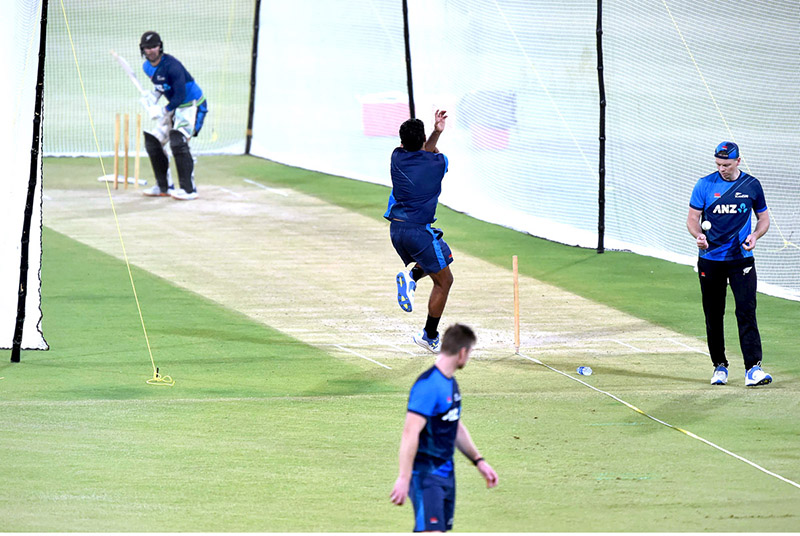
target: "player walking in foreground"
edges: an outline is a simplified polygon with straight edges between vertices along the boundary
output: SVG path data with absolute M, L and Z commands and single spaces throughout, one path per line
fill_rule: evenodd
M 414 532 L 452 530 L 455 501 L 455 478 L 453 462 L 454 449 L 458 448 L 477 468 L 486 481 L 488 489 L 498 485 L 498 476 L 492 467 L 482 458 L 467 429 L 461 420 L 461 396 L 454 374 L 466 365 L 476 340 L 474 332 L 467 326 L 455 324 L 447 329 L 442 339 L 442 350 L 432 367 L 418 377 L 410 392 L 405 423 L 399 453 L 399 473 L 390 497 L 393 504 L 402 505 L 409 495 L 414 506 L 415 518 Z
M 395 149 L 391 157 L 391 178 L 393 188 L 384 217 L 391 222 L 390 233 L 392 244 L 406 266 L 413 262 L 414 266 L 409 272 L 401 271 L 396 277 L 399 305 L 406 312 L 412 312 L 417 282 L 426 275 L 431 277 L 433 286 L 428 304 L 428 314 L 425 328 L 413 337 L 414 342 L 433 353 L 438 351 L 440 342 L 438 328 L 454 278 L 448 266 L 453 260 L 449 246 L 442 240 L 443 232 L 431 226 L 434 221 L 443 178 L 448 169 L 448 161 L 445 155 L 439 153 L 436 144 L 445 127 L 446 111 L 436 110 L 434 128 L 426 142 L 423 122 L 418 119 L 409 119 L 402 124 L 399 130 L 401 146 Z
M 194 160 L 189 149 L 189 142 L 193 136 L 197 136 L 202 127 L 207 110 L 207 103 L 202 91 L 186 68 L 174 57 L 163 52 L 163 44 L 157 32 L 146 32 L 141 36 L 140 51 L 144 58 L 143 69 L 156 87 L 145 101 L 151 119 L 158 119 L 157 126 L 150 132 L 144 132 L 145 147 L 150 159 L 157 185 L 143 192 L 145 196 L 157 197 L 169 195 L 178 200 L 192 200 L 198 198 L 194 180 Z M 164 149 L 169 142 L 178 172 L 180 188 L 174 190 L 169 170 L 169 159 Z M 163 94 L 168 102 L 163 108 L 156 103 Z
M 699 180 L 695 186 L 691 196 L 687 227 L 699 247 L 698 268 L 709 352 L 715 369 L 711 381 L 712 386 L 727 384 L 729 364 L 725 356 L 724 319 L 727 285 L 729 281 L 734 297 L 740 344 L 746 371 L 745 386 L 767 385 L 773 378 L 761 369 L 762 349 L 756 318 L 756 300 L 757 280 L 753 253 L 757 240 L 767 232 L 770 224 L 764 193 L 760 183 L 756 178 L 738 169 L 741 160 L 738 146 L 732 142 L 723 142 L 716 147 L 715 156 L 718 171 Z M 751 211 L 755 212 L 757 223 L 754 231 L 751 222 Z

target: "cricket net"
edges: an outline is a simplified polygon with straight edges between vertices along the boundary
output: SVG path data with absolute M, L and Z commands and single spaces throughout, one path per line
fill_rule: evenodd
M 756 249 L 761 291 L 789 298 L 800 298 L 800 215 L 800 184 L 790 163 L 800 147 L 800 98 L 800 3 L 784 0 L 765 4 L 756 0 L 699 3 L 687 0 L 604 1 L 602 13 L 607 109 L 604 245 L 692 265 L 697 253 L 685 226 L 690 194 L 697 179 L 714 171 L 713 148 L 724 139 L 739 142 L 744 156 L 742 168 L 762 180 L 774 225 Z M 598 2 L 586 0 L 456 0 L 438 1 L 408 0 L 408 22 L 415 114 L 430 126 L 435 109 L 447 109 L 450 119 L 438 146 L 451 160 L 440 201 L 475 217 L 563 243 L 593 248 L 599 244 L 599 110 L 597 35 Z M 253 154 L 302 167 L 389 185 L 388 156 L 397 144 L 397 127 L 408 114 L 400 2 L 363 0 L 334 5 L 304 0 L 290 5 L 263 4 L 259 50 L 291 49 L 292 55 L 259 54 L 258 77 L 272 82 L 257 85 Z
M 193 153 L 240 153 L 244 151 L 250 90 L 250 78 L 255 8 L 252 0 L 233 0 L 223 3 L 174 0 L 160 4 L 107 2 L 100 0 L 66 0 L 62 3 L 50 2 L 46 59 L 45 101 L 46 105 L 44 150 L 47 155 L 96 155 L 97 149 L 86 105 L 90 109 L 101 153 L 113 152 L 115 114 L 128 114 L 133 125 L 136 114 L 142 114 L 143 129 L 148 130 L 151 121 L 139 101 L 140 94 L 109 52 L 114 50 L 130 64 L 142 86 L 151 90 L 152 84 L 143 72 L 139 44 L 140 36 L 147 31 L 158 31 L 164 44 L 164 51 L 177 57 L 193 76 L 208 100 L 209 112 L 202 131 L 192 142 Z
M 698 178 L 716 171 L 713 154 L 717 143 L 728 140 L 739 144 L 742 156 L 741 169 L 758 178 L 764 188 L 772 225 L 755 249 L 760 291 L 800 300 L 800 183 L 794 161 L 800 150 L 800 3 L 795 1 L 719 0 L 711 3 L 686 0 L 649 0 L 637 2 L 606 0 L 604 30 L 606 87 L 608 102 L 607 206 L 606 233 L 628 250 L 692 264 L 698 253 L 685 225 L 691 191 Z
M 800 148 L 800 5 L 795 0 L 698 2 L 687 0 L 604 1 L 602 14 L 607 106 L 606 131 L 605 248 L 627 250 L 692 265 L 697 253 L 685 226 L 690 194 L 696 179 L 714 171 L 713 148 L 724 139 L 740 144 L 744 170 L 759 178 L 764 187 L 773 225 L 756 249 L 761 291 L 800 300 L 800 184 L 791 163 Z M 407 0 L 415 114 L 430 126 L 435 109 L 447 109 L 451 118 L 438 146 L 451 160 L 441 200 L 453 208 L 485 220 L 559 242 L 591 248 L 598 246 L 599 95 L 596 39 L 598 4 L 595 0 Z M 252 154 L 295 166 L 389 185 L 388 156 L 397 143 L 397 127 L 409 114 L 402 1 L 396 0 L 353 0 L 346 2 L 261 2 Z M 237 0 L 224 4 L 175 0 L 168 4 L 173 15 L 154 22 L 153 7 L 67 0 L 52 11 L 48 42 L 44 149 L 47 154 L 93 154 L 96 150 L 83 102 L 82 79 L 104 153 L 112 150 L 115 113 L 139 113 L 136 90 L 108 52 L 114 48 L 139 72 L 138 38 L 146 29 L 160 32 L 167 52 L 177 55 L 208 95 L 210 110 L 203 133 L 192 143 L 195 153 L 243 152 L 248 111 L 254 2 Z M 78 78 L 72 50 L 73 41 L 82 77 Z
M 0 209 L 3 230 L 0 234 L 0 348 L 11 348 L 17 323 L 19 295 L 21 279 L 22 235 L 31 169 L 31 154 L 34 131 L 34 118 L 40 39 L 41 2 L 34 0 L 14 0 L 4 3 L 4 16 L 0 22 L 0 45 L 4 50 L 15 52 L 0 55 L 0 72 L 5 73 L 7 83 L 3 85 L 4 106 L 0 106 L 0 157 L 3 163 L 4 177 L 0 184 Z M 36 184 L 32 206 L 28 252 L 27 279 L 21 283 L 26 286 L 27 294 L 24 304 L 24 323 L 22 327 L 22 349 L 47 349 L 41 330 L 41 235 L 42 213 L 41 152 L 38 157 L 33 166 Z

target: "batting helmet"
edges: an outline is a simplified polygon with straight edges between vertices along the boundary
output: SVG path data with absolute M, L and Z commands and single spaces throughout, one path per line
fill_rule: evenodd
M 144 55 L 144 48 L 153 48 L 159 45 L 160 49 L 159 53 L 163 55 L 163 43 L 158 33 L 152 31 L 148 31 L 143 34 L 140 41 L 140 51 L 143 57 Z

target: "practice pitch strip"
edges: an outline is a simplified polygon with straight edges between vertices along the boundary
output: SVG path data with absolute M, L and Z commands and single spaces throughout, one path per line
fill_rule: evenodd
M 220 186 L 203 185 L 201 197 L 192 204 L 175 203 L 167 198 L 150 199 L 127 192 L 113 195 L 130 263 L 311 345 L 322 347 L 335 358 L 390 370 L 400 361 L 430 356 L 410 340 L 426 311 L 421 299 L 412 313 L 405 313 L 397 306 L 395 275 L 402 267 L 390 245 L 387 224 L 291 190 L 259 187 L 246 179 L 239 184 Z M 521 352 L 548 357 L 551 363 L 599 365 L 606 359 L 632 358 L 635 362 L 659 355 L 684 356 L 688 365 L 704 377 L 708 365 L 703 340 L 681 335 L 525 276 L 519 276 Z M 459 321 L 474 327 L 480 341 L 473 357 L 480 360 L 514 360 L 514 305 L 510 250 L 508 267 L 499 267 L 459 251 L 457 240 L 453 240 L 455 281 L 441 325 Z M 105 188 L 93 190 L 48 190 L 44 210 L 46 226 L 120 259 L 122 252 Z M 426 277 L 417 292 L 421 298 L 427 297 L 431 283 Z M 537 261 L 520 254 L 520 266 Z M 141 296 L 146 322 L 147 296 Z

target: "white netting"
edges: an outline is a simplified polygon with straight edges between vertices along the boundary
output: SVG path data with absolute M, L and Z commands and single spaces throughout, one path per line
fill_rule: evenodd
M 800 89 L 800 5 L 795 0 L 692 2 L 685 0 L 605 1 L 604 8 L 605 73 L 608 101 L 607 138 L 606 247 L 623 248 L 691 264 L 695 252 L 685 226 L 688 199 L 695 180 L 713 170 L 712 148 L 725 139 L 739 142 L 745 159 L 743 167 L 763 182 L 774 225 L 756 251 L 763 291 L 800 298 L 798 234 L 800 181 L 794 179 L 790 162 L 798 148 L 798 93 Z M 597 244 L 598 113 L 595 0 L 409 0 L 409 16 L 416 113 L 429 127 L 434 109 L 447 108 L 451 117 L 439 147 L 452 161 L 442 197 L 444 203 L 482 219 L 569 244 L 593 247 Z M 408 115 L 402 5 L 398 0 L 354 0 L 346 2 L 262 2 L 252 153 L 289 164 L 389 185 L 388 157 L 397 142 L 397 127 Z M 153 19 L 152 6 L 108 4 L 99 0 L 68 1 L 64 4 L 104 153 L 112 150 L 114 113 L 138 113 L 135 89 L 109 55 L 110 48 L 118 51 L 139 71 L 138 39 L 144 30 L 159 30 L 167 48 L 188 67 L 208 96 L 211 110 L 203 134 L 192 143 L 197 152 L 243 152 L 247 116 L 254 4 L 243 0 L 220 4 L 174 0 L 159 5 L 172 15 Z M 47 154 L 92 154 L 95 150 L 60 4 L 50 14 L 44 148 Z
M 41 3 L 34 0 L 16 0 L 4 3 L 4 16 L 0 22 L 0 45 L 7 53 L 0 55 L 0 72 L 5 73 L 6 81 L 0 93 L 5 106 L 0 107 L 0 151 L 4 169 L 3 179 L 0 183 L 0 227 L 2 231 L 0 235 L 0 348 L 11 348 L 16 322 L 20 276 L 21 240 L 30 173 L 36 84 L 39 60 Z M 27 293 L 22 343 L 23 349 L 46 349 L 47 345 L 40 330 L 41 314 L 41 288 L 39 275 L 41 264 L 41 168 L 40 159 L 35 168 L 37 184 L 33 206 L 28 257 Z
M 142 114 L 143 129 L 147 129 L 151 122 L 139 103 L 137 90 L 109 53 L 112 49 L 128 61 L 144 89 L 151 89 L 152 85 L 143 72 L 138 40 L 146 30 L 158 31 L 164 43 L 164 49 L 182 62 L 203 90 L 209 102 L 209 111 L 202 133 L 192 141 L 193 153 L 242 153 L 244 149 L 250 89 L 250 71 L 253 34 L 254 3 L 250 0 L 233 0 L 223 3 L 171 0 L 156 4 L 107 2 L 103 0 L 66 0 L 62 3 L 50 3 L 46 63 L 46 105 L 44 149 L 47 155 L 94 155 L 96 150 L 70 40 L 71 35 L 102 153 L 113 152 L 115 113 L 129 113 L 132 145 L 137 112 Z
M 591 2 L 566 2 L 559 0 L 501 0 L 495 1 L 459 0 L 431 3 L 418 0 L 410 3 L 410 35 L 417 115 L 429 129 L 435 108 L 447 109 L 451 118 L 438 146 L 451 160 L 441 199 L 444 203 L 478 217 L 558 241 L 592 247 L 596 244 L 597 214 L 597 102 L 596 61 L 594 56 L 596 5 Z
M 299 0 L 292 2 L 262 2 L 261 18 L 252 154 L 300 167 L 388 184 L 389 155 L 397 143 L 397 128 L 408 116 L 402 3 L 395 0 L 354 0 L 346 2 L 321 2 L 314 0 Z
M 607 0 L 604 4 L 604 41 L 608 106 L 607 201 L 607 234 L 636 251 L 689 263 L 695 260 L 697 251 L 685 225 L 690 194 L 697 179 L 715 171 L 713 152 L 719 141 L 730 140 L 739 143 L 743 159 L 741 168 L 757 177 L 763 185 L 773 224 L 755 250 L 759 276 L 759 289 L 787 297 L 800 298 L 800 184 L 794 164 L 800 145 L 800 3 L 793 1 L 721 0 L 713 2 L 646 0 L 638 2 Z
M 798 93 L 800 89 L 800 5 L 795 1 L 723 1 L 711 3 L 657 0 L 633 2 L 609 0 L 604 3 L 605 72 L 607 95 L 606 247 L 634 251 L 690 264 L 697 253 L 684 226 L 693 182 L 714 170 L 712 152 L 718 142 L 731 138 L 742 146 L 745 169 L 763 181 L 774 225 L 756 250 L 763 291 L 789 297 L 800 298 L 798 242 L 798 182 L 790 165 L 798 147 Z M 598 223 L 598 103 L 596 37 L 597 2 L 590 0 L 409 0 L 409 18 L 416 114 L 430 126 L 435 108 L 448 109 L 451 118 L 438 146 L 451 160 L 442 196 L 443 203 L 482 219 L 569 244 L 596 247 Z M 400 1 L 325 3 L 305 0 L 289 4 L 263 3 L 253 153 L 285 163 L 389 185 L 388 156 L 397 143 L 396 126 L 405 118 L 406 86 Z

